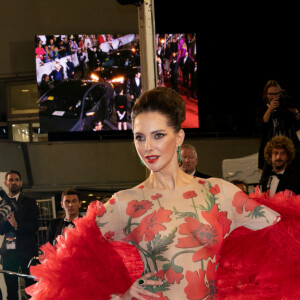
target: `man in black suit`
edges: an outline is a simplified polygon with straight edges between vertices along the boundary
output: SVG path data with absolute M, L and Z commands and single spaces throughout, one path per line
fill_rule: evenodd
M 189 55 L 188 51 L 186 51 L 180 61 L 180 66 L 182 74 L 183 84 L 184 86 L 188 87 L 189 85 L 191 69 L 192 65 L 192 61 Z
M 295 148 L 293 142 L 288 137 L 284 136 L 275 136 L 269 141 L 264 149 L 264 153 L 265 159 L 268 164 L 272 166 L 272 172 L 261 178 L 260 182 L 263 192 L 270 190 L 270 194 L 271 196 L 278 192 L 283 191 L 287 189 L 292 191 L 296 194 L 300 194 L 300 171 L 294 168 L 290 164 L 295 156 Z
M 208 175 L 200 172 L 196 170 L 196 168 L 198 161 L 197 152 L 194 146 L 193 146 L 189 144 L 184 144 L 180 147 L 182 163 L 181 164 L 181 168 L 184 172 L 193 176 L 203 178 L 207 178 L 212 177 Z
M 178 92 L 178 75 L 179 77 L 178 69 L 179 67 L 176 54 L 173 51 L 170 63 L 170 70 L 169 72 L 171 84 L 173 89 L 177 92 Z
M 6 270 L 25 274 L 29 274 L 28 264 L 32 258 L 38 254 L 38 249 L 36 235 L 39 226 L 38 219 L 38 208 L 35 199 L 24 196 L 21 191 L 22 185 L 22 181 L 20 173 L 14 170 L 12 170 L 6 173 L 4 183 L 8 190 L 8 195 L 11 199 L 13 209 L 5 219 L 0 222 L 0 234 L 4 236 L 3 243 L 1 249 L 3 269 Z M 18 278 L 12 275 L 4 274 L 4 276 L 7 288 L 7 300 L 13 299 L 14 300 L 18 299 Z M 25 281 L 26 286 L 34 284 L 34 280 L 26 278 Z
M 56 237 L 64 234 L 65 228 L 71 229 L 75 227 L 73 221 L 82 216 L 78 213 L 81 206 L 81 202 L 79 199 L 79 194 L 77 190 L 73 188 L 64 190 L 61 196 L 61 205 L 64 210 L 65 214 L 65 218 L 58 218 L 51 221 L 49 225 L 48 232 L 48 242 L 54 246 L 56 242 Z
M 141 73 L 142 72 L 138 71 L 135 73 L 135 77 L 130 81 L 130 90 L 129 90 L 132 101 L 131 107 L 132 106 L 133 106 L 137 98 L 141 95 L 142 91 Z

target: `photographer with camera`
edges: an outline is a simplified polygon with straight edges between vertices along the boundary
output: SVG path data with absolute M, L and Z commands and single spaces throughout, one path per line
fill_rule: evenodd
M 297 108 L 296 100 L 288 95 L 281 87 L 277 81 L 269 80 L 265 86 L 263 92 L 263 100 L 265 104 L 262 114 L 260 116 L 258 121 L 261 133 L 261 141 L 259 149 L 258 168 L 266 172 L 265 168 L 268 168 L 268 164 L 265 162 L 264 155 L 264 149 L 268 141 L 275 136 L 286 136 L 290 138 L 294 144 L 296 152 L 296 156 L 293 164 L 297 167 L 299 167 L 300 147 L 300 143 L 296 132 L 300 122 L 300 114 Z
M 24 274 L 29 274 L 28 265 L 32 257 L 37 256 L 38 252 L 36 237 L 36 233 L 39 227 L 38 220 L 38 210 L 36 200 L 25 196 L 21 193 L 22 181 L 20 173 L 14 170 L 12 170 L 6 173 L 4 185 L 8 188 L 8 195 L 1 189 L 0 211 L 2 212 L 0 220 L 0 234 L 4 236 L 3 243 L 1 249 L 1 253 L 3 269 L 7 271 L 18 272 L 20 271 Z M 3 273 L 7 289 L 7 300 L 13 299 L 14 300 L 18 299 L 18 277 Z M 25 277 L 25 282 L 26 286 L 32 285 L 35 282 L 31 279 Z

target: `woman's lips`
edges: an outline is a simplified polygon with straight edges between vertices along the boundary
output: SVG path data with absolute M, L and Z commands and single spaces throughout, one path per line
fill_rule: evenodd
M 146 156 L 145 158 L 147 159 L 148 163 L 152 164 L 153 163 L 154 163 L 158 160 L 159 156 Z

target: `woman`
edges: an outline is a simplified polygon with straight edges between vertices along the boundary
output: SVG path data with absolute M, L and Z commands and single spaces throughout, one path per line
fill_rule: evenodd
M 184 141 L 184 132 L 180 127 L 185 118 L 185 104 L 181 97 L 173 90 L 161 87 L 145 93 L 138 100 L 132 109 L 132 121 L 135 147 L 141 160 L 151 172 L 150 176 L 142 183 L 132 189 L 116 193 L 106 208 L 106 212 L 98 221 L 103 234 L 109 233 L 116 239 L 135 245 L 138 249 L 144 263 L 144 274 L 157 272 L 153 279 L 163 281 L 162 285 L 153 286 L 153 282 L 149 281 L 145 275 L 141 277 L 145 282 L 142 286 L 138 286 L 137 280 L 133 285 L 120 299 L 145 299 L 143 295 L 150 296 L 159 295 L 161 299 L 203 299 L 216 297 L 216 285 L 215 274 L 217 253 L 225 236 L 238 226 L 244 225 L 252 229 L 259 229 L 267 226 L 275 220 L 276 213 L 250 199 L 235 186 L 220 179 L 213 178 L 205 180 L 193 177 L 183 172 L 178 166 L 178 149 Z
M 121 85 L 117 85 L 115 88 L 116 94 L 117 94 L 114 99 L 116 112 L 117 122 L 118 126 L 118 130 L 127 130 L 127 105 L 128 99 L 127 101 L 127 96 L 123 94 L 123 86 Z
M 131 189 L 118 192 L 105 204 L 105 210 L 96 220 L 103 235 L 109 239 L 134 245 L 139 251 L 143 264 L 143 273 L 129 285 L 127 291 L 120 293 L 114 292 L 111 299 L 161 299 L 165 300 L 188 299 L 217 299 L 216 269 L 218 254 L 224 239 L 232 230 L 243 225 L 250 229 L 258 229 L 266 227 L 275 221 L 277 213 L 263 206 L 251 199 L 236 187 L 228 182 L 215 178 L 203 180 L 184 173 L 179 166 L 180 156 L 179 148 L 183 143 L 185 134 L 180 125 L 185 119 L 185 104 L 179 94 L 169 88 L 159 87 L 143 94 L 134 105 L 132 112 L 132 121 L 135 147 L 141 160 L 151 172 L 150 176 L 142 183 Z M 79 251 L 76 243 L 76 250 L 68 266 L 78 272 L 79 268 L 73 265 Z M 95 266 L 95 258 L 89 254 L 90 248 L 85 259 Z M 65 241 L 68 242 L 75 237 L 72 229 Z M 76 223 L 76 233 L 80 228 L 80 224 Z M 113 276 L 116 272 L 110 272 L 106 277 Z M 72 245 L 62 248 L 69 249 Z M 100 252 L 105 250 L 98 248 Z

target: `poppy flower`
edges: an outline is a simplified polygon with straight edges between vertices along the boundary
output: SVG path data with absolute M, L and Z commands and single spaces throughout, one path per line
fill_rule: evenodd
M 152 200 L 156 200 L 162 197 L 162 195 L 158 193 L 152 196 L 151 197 Z
M 188 191 L 184 193 L 183 196 L 185 199 L 189 199 L 197 196 L 198 195 L 194 192 L 196 191 Z
M 216 254 L 221 246 L 224 235 L 230 231 L 231 220 L 227 218 L 227 212 L 219 212 L 217 205 L 215 204 L 210 212 L 202 211 L 201 213 L 203 217 L 208 223 L 208 224 L 201 223 L 201 222 L 191 217 L 186 217 L 185 219 L 186 223 L 180 224 L 179 227 L 179 233 L 187 236 L 183 238 L 178 238 L 178 244 L 175 246 L 182 248 L 190 248 L 202 246 L 199 250 L 194 253 L 192 257 L 193 261 L 199 261 L 203 259 L 207 259 L 209 257 L 213 258 Z
M 256 207 L 261 205 L 260 203 L 253 199 L 249 198 L 249 196 L 245 193 L 243 191 L 239 191 L 235 193 L 232 203 L 235 208 L 237 213 L 241 214 L 245 211 L 248 212 L 252 212 Z
M 188 299 L 193 300 L 208 299 L 212 300 L 217 299 L 216 273 L 215 272 L 216 268 L 216 264 L 209 261 L 207 267 L 206 271 L 200 269 L 199 272 L 195 271 L 194 272 L 190 271 L 186 271 L 186 278 L 188 285 L 184 289 Z
M 209 191 L 214 195 L 218 194 L 219 192 L 220 194 L 220 189 L 217 183 L 215 186 L 211 187 Z
M 156 211 L 158 212 L 154 211 L 152 213 L 148 215 L 143 218 L 138 226 L 132 230 L 132 232 L 123 240 L 126 242 L 133 241 L 138 244 L 138 243 L 144 239 L 146 241 L 152 241 L 157 233 L 166 229 L 166 227 L 161 223 L 171 221 L 170 217 L 168 216 L 172 213 L 170 210 L 166 210 L 162 208 L 160 208 Z
M 128 203 L 126 211 L 126 214 L 134 218 L 137 218 L 141 216 L 152 207 L 153 203 L 147 200 L 143 200 L 139 201 L 135 200 L 133 200 Z
M 116 199 L 112 198 L 109 200 L 109 202 L 111 205 L 115 204 L 115 200 Z
M 178 285 L 180 282 L 180 280 L 185 276 L 182 273 L 178 272 L 176 272 L 171 264 L 170 265 L 169 269 L 165 272 L 165 275 L 167 279 L 169 284 L 174 284 L 176 282 Z
M 203 184 L 203 186 L 206 182 L 200 179 L 201 180 L 198 180 L 199 185 L 200 184 Z
M 104 234 L 104 238 L 107 240 L 112 240 L 113 236 L 114 236 L 115 232 L 111 231 L 109 231 Z

